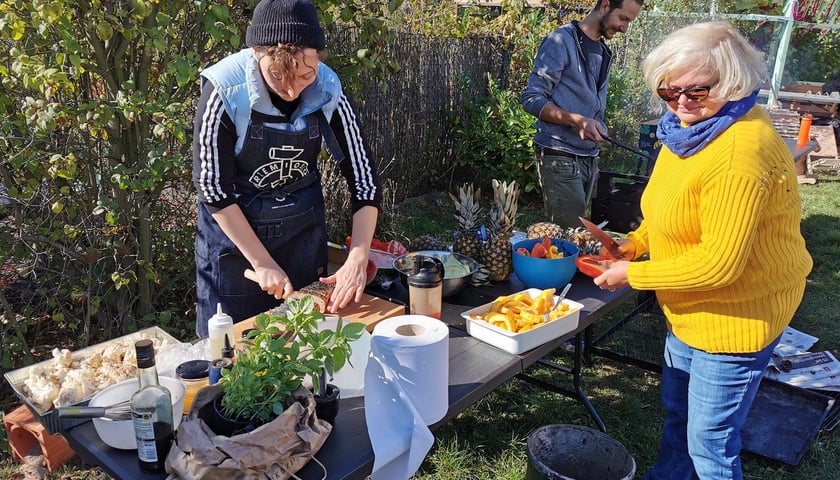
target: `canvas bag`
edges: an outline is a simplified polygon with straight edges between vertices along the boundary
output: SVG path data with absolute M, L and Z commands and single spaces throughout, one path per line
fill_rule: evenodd
M 223 390 L 218 384 L 200 390 L 196 395 L 190 412 L 181 423 L 165 463 L 166 472 L 170 474 L 166 480 L 190 480 L 194 479 L 211 480 L 234 479 L 240 480 L 259 479 L 284 480 L 292 477 L 319 451 L 332 429 L 331 424 L 316 418 L 314 397 L 309 390 L 302 388 L 293 393 L 295 400 L 280 416 L 250 432 L 230 437 L 215 434 L 199 416 L 199 409 L 209 403 Z

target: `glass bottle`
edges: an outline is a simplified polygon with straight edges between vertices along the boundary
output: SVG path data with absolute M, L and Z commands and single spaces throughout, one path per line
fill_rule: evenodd
M 176 376 L 185 386 L 183 414 L 189 414 L 194 398 L 198 391 L 202 388 L 209 385 L 209 377 L 210 361 L 201 359 L 196 360 L 191 360 L 181 363 L 175 370 Z
M 172 404 L 171 395 L 168 389 L 160 385 L 156 368 L 153 344 L 151 340 L 145 339 L 135 343 L 138 370 L 139 390 L 132 395 L 130 401 L 140 469 L 147 471 L 163 472 L 166 457 L 174 437 Z

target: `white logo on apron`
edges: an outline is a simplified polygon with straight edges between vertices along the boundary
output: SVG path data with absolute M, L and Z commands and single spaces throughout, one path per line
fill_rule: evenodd
M 301 160 L 296 160 L 305 150 L 291 146 L 283 146 L 269 148 L 269 159 L 272 161 L 261 166 L 255 170 L 250 179 L 251 183 L 257 187 L 263 189 L 267 187 L 273 188 L 284 184 L 292 183 L 288 180 L 296 180 L 301 178 L 309 173 L 308 162 Z

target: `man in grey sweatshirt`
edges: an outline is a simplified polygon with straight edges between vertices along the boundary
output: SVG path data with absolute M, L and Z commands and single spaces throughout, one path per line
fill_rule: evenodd
M 640 11 L 644 0 L 598 0 L 597 4 L 584 19 L 561 26 L 543 39 L 535 59 L 535 64 L 521 98 L 525 110 L 537 118 L 534 142 L 535 155 L 545 208 L 548 220 L 564 227 L 579 226 L 578 216 L 583 216 L 589 201 L 597 174 L 597 159 L 599 144 L 607 133 L 604 118 L 612 53 L 604 41 L 619 32 L 624 33 Z

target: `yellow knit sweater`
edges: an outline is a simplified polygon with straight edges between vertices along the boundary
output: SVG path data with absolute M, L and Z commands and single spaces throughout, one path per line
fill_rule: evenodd
M 631 263 L 628 269 L 629 284 L 637 290 L 654 290 L 666 316 L 669 330 L 689 346 L 713 353 L 734 353 L 755 352 L 767 346 L 789 323 L 803 296 L 806 278 L 813 265 L 800 232 L 801 209 L 797 180 L 791 153 L 777 133 L 763 108 L 756 106 L 694 156 L 680 158 L 663 146 L 641 201 L 644 222 L 627 237 L 635 244 L 637 257 L 649 251 L 650 260 Z

